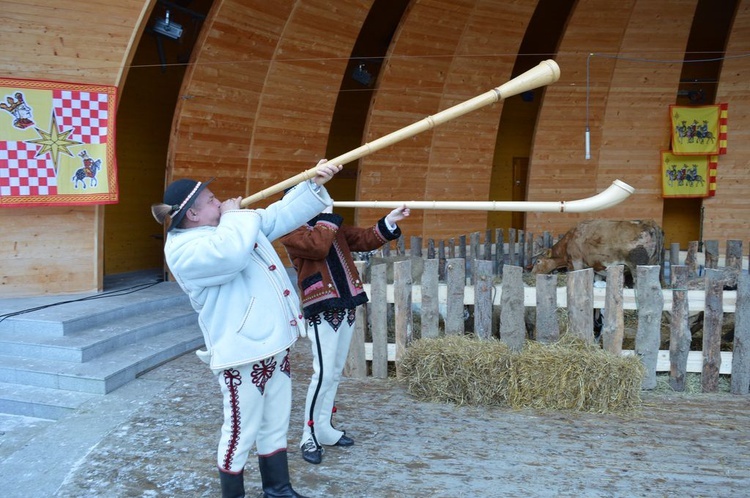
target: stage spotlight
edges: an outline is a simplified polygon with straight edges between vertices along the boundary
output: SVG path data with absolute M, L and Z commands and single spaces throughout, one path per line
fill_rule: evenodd
M 164 19 L 156 19 L 153 28 L 154 32 L 175 40 L 179 39 L 182 35 L 183 29 L 181 25 L 170 21 L 170 12 L 168 9 Z

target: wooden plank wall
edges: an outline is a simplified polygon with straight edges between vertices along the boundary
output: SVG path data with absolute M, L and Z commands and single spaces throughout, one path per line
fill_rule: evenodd
M 471 0 L 454 2 L 427 0 L 414 3 L 395 38 L 371 110 L 366 140 L 370 141 L 481 94 L 509 80 L 522 39 L 537 2 L 528 0 L 513 3 Z M 358 190 L 358 200 L 488 200 L 495 144 L 503 103 L 499 102 L 465 115 L 361 160 Z M 404 232 L 438 239 L 473 230 L 483 230 L 487 223 L 487 212 L 415 211 L 401 224 Z M 358 212 L 357 224 L 368 225 L 385 214 L 381 210 L 363 209 Z
M 311 167 L 325 154 L 332 115 L 350 54 L 374 0 L 356 0 L 332 3 L 328 0 L 215 0 L 183 84 L 171 129 L 167 179 L 219 177 L 212 189 L 221 197 L 248 195 Z M 591 64 L 590 118 L 592 159 L 584 161 L 587 56 L 592 53 L 681 60 L 697 0 L 578 0 L 555 57 L 562 70 L 562 80 L 546 88 L 530 156 L 529 200 L 556 201 L 587 197 L 607 188 L 616 177 L 634 186 L 638 192 L 624 204 L 594 216 L 610 218 L 660 218 L 662 210 L 658 169 L 658 151 L 668 145 L 667 104 L 674 102 L 682 63 L 648 65 L 597 57 Z M 537 0 L 413 0 L 402 20 L 380 74 L 363 141 L 376 139 L 508 81 L 527 26 L 537 6 Z M 0 31 L 0 60 L 5 76 L 121 85 L 155 0 L 72 0 L 60 5 L 41 0 L 4 2 L 4 23 Z M 502 102 L 463 116 L 363 159 L 357 187 L 359 199 L 486 199 L 489 194 Z M 4 209 L 0 222 L 0 297 L 79 292 L 102 287 L 104 207 Z M 717 101 L 730 101 L 730 152 L 720 160 L 717 198 L 705 200 L 704 238 L 748 239 L 746 125 L 748 110 L 747 58 L 725 60 Z M 436 239 L 486 229 L 487 213 L 415 212 L 403 227 L 406 234 Z M 585 215 L 528 214 L 526 231 L 562 233 Z M 749 1 L 742 1 L 730 38 L 728 56 L 748 53 Z M 368 224 L 383 215 L 383 211 L 360 210 L 357 224 Z M 81 19 L 97 19 L 82 29 Z
M 117 117 L 117 149 L 119 202 L 104 207 L 104 277 L 130 272 L 159 269 L 164 267 L 163 243 L 165 228 L 154 220 L 149 207 L 163 198 L 166 161 L 175 107 L 186 69 L 179 61 L 185 61 L 193 46 L 201 26 L 180 11 L 171 11 L 171 21 L 183 25 L 183 34 L 179 40 L 171 40 L 147 31 L 137 46 L 119 102 Z M 194 12 L 208 12 L 211 0 L 192 0 L 190 6 Z M 159 5 L 148 19 L 164 16 L 164 5 Z
M 644 218 L 661 220 L 663 207 L 660 161 L 660 151 L 670 147 L 669 105 L 674 103 L 679 84 L 682 63 L 659 62 L 655 63 L 619 59 L 615 65 L 602 126 L 602 146 L 599 151 L 596 187 L 605 188 L 617 177 L 635 188 L 636 192 L 629 201 L 609 211 L 607 215 L 624 219 Z M 673 0 L 657 3 L 639 0 L 631 13 L 629 23 L 622 39 L 620 50 L 625 56 L 664 61 L 681 61 L 686 46 L 697 0 Z M 670 27 L 667 31 L 664 25 L 667 13 Z
M 219 198 L 250 195 L 314 166 L 325 154 L 329 130 L 338 92 L 352 48 L 372 1 L 342 2 L 334 10 L 326 0 L 268 2 L 264 0 L 224 1 L 214 5 L 215 12 L 204 33 L 202 48 L 184 82 L 183 93 L 187 96 L 178 105 L 168 161 L 168 178 L 193 177 L 201 179 L 218 177 L 211 188 Z M 262 207 L 281 196 L 276 195 L 253 206 Z M 276 244 L 282 260 L 288 262 L 282 247 Z
M 643 0 L 612 2 L 605 0 L 580 0 L 561 43 L 558 61 L 562 69 L 561 80 L 548 88 L 537 129 L 531 162 L 528 199 L 553 201 L 586 198 L 606 189 L 617 178 L 636 188 L 636 193 L 623 203 L 607 210 L 595 213 L 553 215 L 542 213 L 530 213 L 527 217 L 527 230 L 536 233 L 563 233 L 579 220 L 596 217 L 613 219 L 652 218 L 661 221 L 662 204 L 659 170 L 659 151 L 669 146 L 668 105 L 674 102 L 680 75 L 681 62 L 652 64 L 593 57 L 590 66 L 589 120 L 591 132 L 591 160 L 584 160 L 584 134 L 586 122 L 586 64 L 589 53 L 661 60 L 682 60 L 696 2 L 673 0 L 654 2 Z M 669 30 L 664 26 L 669 18 Z
M 123 80 L 131 57 L 130 48 L 138 37 L 141 20 L 150 12 L 153 1 L 141 0 L 72 0 L 62 3 L 54 3 L 47 0 L 27 0 L 2 3 L 3 22 L 0 28 L 0 64 L 4 77 L 77 82 L 118 86 Z M 29 295 L 58 294 L 96 290 L 102 286 L 102 255 L 103 207 L 3 208 L 0 226 L 0 297 L 17 297 Z
M 728 117 L 728 139 L 727 154 L 720 156 L 717 171 L 717 192 L 716 197 L 704 200 L 704 239 L 725 238 L 733 238 L 747 242 L 750 237 L 750 197 L 747 193 L 750 164 L 750 79 L 747 71 L 748 57 L 736 57 L 750 52 L 750 2 L 745 0 L 740 4 L 726 51 L 729 58 L 723 62 L 716 102 L 729 102 Z
M 333 12 L 326 1 L 319 0 L 307 2 L 282 1 L 271 4 L 263 0 L 222 1 L 206 32 L 202 49 L 193 68 L 186 76 L 183 93 L 190 96 L 179 103 L 170 150 L 171 177 L 218 177 L 212 189 L 220 197 L 252 194 L 315 165 L 324 155 L 330 121 L 342 75 L 358 31 L 371 2 L 350 2 Z M 342 27 L 339 18 L 347 18 L 351 23 Z

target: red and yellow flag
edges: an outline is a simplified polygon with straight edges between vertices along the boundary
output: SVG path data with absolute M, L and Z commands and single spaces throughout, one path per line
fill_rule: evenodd
M 692 156 L 676 155 L 669 151 L 661 151 L 661 170 L 663 190 L 663 197 L 684 198 L 709 197 L 714 195 L 716 190 L 716 173 L 718 162 L 718 155 L 700 155 Z
M 116 87 L 45 81 L 0 78 L 0 207 L 105 204 L 116 203 L 118 199 L 117 171 L 115 153 Z
M 728 104 L 722 104 L 699 106 L 684 106 L 670 105 L 672 152 L 676 155 L 717 155 L 726 153 L 727 133 L 727 122 Z

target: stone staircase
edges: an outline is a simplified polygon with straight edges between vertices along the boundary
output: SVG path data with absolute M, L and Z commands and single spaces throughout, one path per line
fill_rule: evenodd
M 0 413 L 19 415 L 48 419 L 58 419 L 95 397 L 106 395 L 129 382 L 145 372 L 203 345 L 203 338 L 197 322 L 197 317 L 186 296 L 175 282 L 155 281 L 130 285 L 121 282 L 118 288 L 87 296 L 71 298 L 62 297 L 24 300 L 15 300 L 12 306 L 4 302 L 0 309 Z

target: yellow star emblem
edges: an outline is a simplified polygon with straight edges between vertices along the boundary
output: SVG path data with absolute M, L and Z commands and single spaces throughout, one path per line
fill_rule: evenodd
M 41 138 L 30 140 L 26 140 L 26 142 L 41 145 L 41 147 L 35 156 L 38 157 L 49 152 L 54 165 L 55 171 L 57 171 L 60 151 L 74 158 L 74 154 L 70 152 L 69 147 L 83 144 L 80 142 L 68 139 L 68 137 L 73 131 L 73 129 L 61 132 L 58 129 L 54 113 L 53 113 L 50 127 L 52 131 L 46 132 L 35 127 L 35 129 Z

